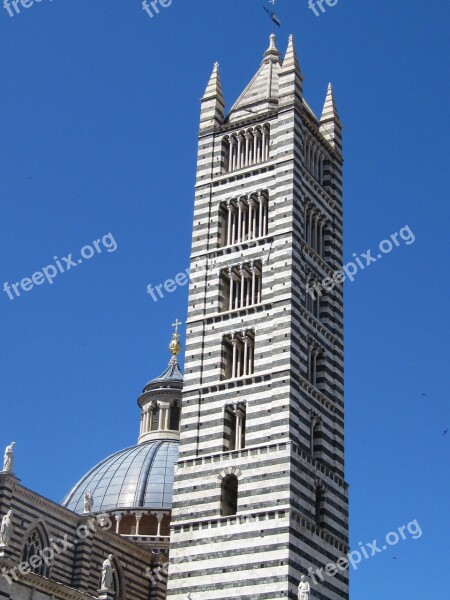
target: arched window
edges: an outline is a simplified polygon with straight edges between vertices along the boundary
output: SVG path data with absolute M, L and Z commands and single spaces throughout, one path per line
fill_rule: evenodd
M 221 271 L 220 279 L 221 299 L 221 312 L 223 312 L 245 308 L 257 304 L 261 303 L 262 285 L 262 265 L 261 261 L 252 261 L 247 263 L 241 263 L 237 265 L 233 265 Z
M 246 407 L 245 403 L 239 403 L 235 405 L 229 405 L 225 407 L 224 422 L 224 451 L 240 450 L 245 448 Z
M 155 405 L 152 412 L 151 431 L 155 431 L 159 429 L 159 424 L 160 408 L 156 405 Z
M 322 428 L 320 420 L 315 417 L 312 422 L 311 429 L 311 453 L 314 458 L 321 458 L 322 452 Z
M 230 169 L 230 141 L 228 136 L 225 136 L 222 141 L 222 158 L 223 172 L 228 172 Z
M 175 401 L 173 405 L 171 407 L 170 414 L 170 418 L 169 429 L 172 430 L 177 431 L 179 430 L 180 422 L 180 413 L 181 411 L 180 406 L 178 401 Z
M 223 171 L 228 172 L 238 169 L 244 168 L 262 162 L 267 161 L 270 157 L 270 124 L 266 123 L 261 127 L 250 128 L 225 136 L 222 140 L 222 149 Z
M 222 379 L 237 378 L 254 374 L 255 360 L 255 334 L 253 330 L 246 330 L 239 332 L 234 332 L 230 335 L 224 337 L 223 343 L 222 364 Z
M 308 355 L 307 372 L 307 376 L 308 380 L 313 386 L 320 387 L 319 374 L 323 367 L 322 365 L 324 357 L 323 349 L 315 343 L 311 342 L 308 347 Z
M 22 549 L 22 561 L 29 564 L 32 572 L 38 575 L 48 577 L 50 568 L 48 564 L 43 560 L 39 561 L 33 557 L 41 557 L 42 550 L 49 547 L 49 542 L 48 537 L 42 525 L 38 525 L 32 529 L 27 536 Z
M 225 477 L 222 481 L 221 488 L 221 516 L 231 516 L 237 514 L 238 500 L 238 478 L 234 475 L 230 474 Z
M 316 486 L 315 507 L 315 518 L 316 524 L 320 526 L 324 526 L 325 520 L 325 492 L 323 487 L 320 483 Z

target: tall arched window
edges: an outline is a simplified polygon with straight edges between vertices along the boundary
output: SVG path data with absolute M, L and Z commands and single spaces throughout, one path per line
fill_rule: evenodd
M 175 401 L 170 410 L 170 418 L 169 429 L 172 430 L 177 431 L 179 430 L 180 422 L 180 405 L 178 401 Z
M 22 562 L 25 562 L 29 564 L 32 572 L 38 575 L 47 577 L 49 574 L 50 568 L 48 564 L 42 560 L 39 563 L 34 557 L 41 557 L 41 551 L 49 547 L 49 542 L 48 537 L 42 525 L 38 525 L 32 529 L 27 536 L 22 549 Z
M 236 378 L 253 375 L 255 366 L 255 334 L 253 330 L 247 330 L 239 332 L 234 332 L 230 335 L 224 337 L 223 343 L 222 366 L 222 379 Z
M 152 431 L 155 431 L 159 429 L 159 425 L 160 409 L 157 404 L 156 404 L 153 409 L 152 413 L 151 428 Z
M 231 516 L 237 514 L 238 500 L 238 478 L 234 475 L 230 474 L 225 477 L 222 481 L 221 488 L 221 516 Z
M 321 458 L 322 452 L 322 427 L 321 423 L 319 419 L 315 418 L 312 422 L 311 429 L 311 453 L 314 458 Z
M 113 574 L 113 582 L 114 600 L 123 600 L 125 599 L 123 579 L 123 575 L 122 570 L 117 560 L 114 557 L 113 564 L 114 569 Z
M 229 405 L 225 407 L 224 418 L 224 451 L 240 450 L 245 448 L 246 407 L 245 403 L 238 403 L 234 405 Z
M 229 172 L 238 169 L 244 168 L 262 162 L 267 161 L 270 157 L 270 124 L 267 123 L 262 126 L 250 127 L 246 130 L 242 130 L 225 136 L 222 140 L 222 150 L 223 172 Z
M 318 484 L 316 487 L 315 506 L 315 518 L 316 524 L 320 526 L 324 526 L 325 520 L 325 491 L 322 485 Z

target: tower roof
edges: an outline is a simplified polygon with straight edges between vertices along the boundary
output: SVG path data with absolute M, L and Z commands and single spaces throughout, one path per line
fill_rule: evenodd
M 203 97 L 202 100 L 206 100 L 216 98 L 220 100 L 224 104 L 223 92 L 222 89 L 219 70 L 219 64 L 217 61 L 214 65 L 213 70 Z
M 255 75 L 231 109 L 227 121 L 232 122 L 247 118 L 253 113 L 258 114 L 263 114 L 276 106 L 278 98 L 279 88 L 279 80 L 278 76 L 282 67 L 281 55 L 276 47 L 275 40 L 275 35 L 271 33 L 269 47 L 265 52 L 263 60 L 259 69 Z
M 160 385 L 166 385 L 172 383 L 183 383 L 183 375 L 180 369 L 179 363 L 176 357 L 172 357 L 169 362 L 168 366 L 164 372 L 156 378 L 150 381 L 145 387 L 145 391 L 154 387 L 158 387 Z
M 298 59 L 294 44 L 294 38 L 292 34 L 289 37 L 287 50 L 282 65 L 283 69 L 283 73 L 289 70 L 295 70 L 300 72 L 300 68 Z
M 320 121 L 323 122 L 327 121 L 332 120 L 336 121 L 340 123 L 340 121 L 335 101 L 332 85 L 333 84 L 329 83 Z
M 167 367 L 163 373 L 154 379 L 147 383 L 143 391 L 144 393 L 161 387 L 170 388 L 181 389 L 183 384 L 183 377 L 177 357 L 182 348 L 179 339 L 178 327 L 182 324 L 177 319 L 173 326 L 175 330 L 172 336 L 172 339 L 169 345 L 169 350 L 172 356 Z

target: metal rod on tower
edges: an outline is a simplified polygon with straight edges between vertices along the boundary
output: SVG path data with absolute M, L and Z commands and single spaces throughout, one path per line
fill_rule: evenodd
M 277 0 L 268 0 L 271 5 L 272 3 L 272 10 L 270 10 L 266 7 L 264 7 L 264 9 L 269 15 L 271 19 L 272 23 L 272 33 L 274 33 L 276 24 L 279 27 L 281 27 L 281 23 L 275 13 L 275 5 Z

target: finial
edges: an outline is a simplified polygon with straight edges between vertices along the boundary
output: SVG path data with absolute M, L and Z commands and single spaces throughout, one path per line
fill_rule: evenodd
M 169 345 L 169 349 L 172 356 L 174 359 L 181 351 L 181 345 L 179 341 L 178 327 L 182 324 L 177 318 L 175 322 L 171 326 L 175 328 L 172 339 Z

